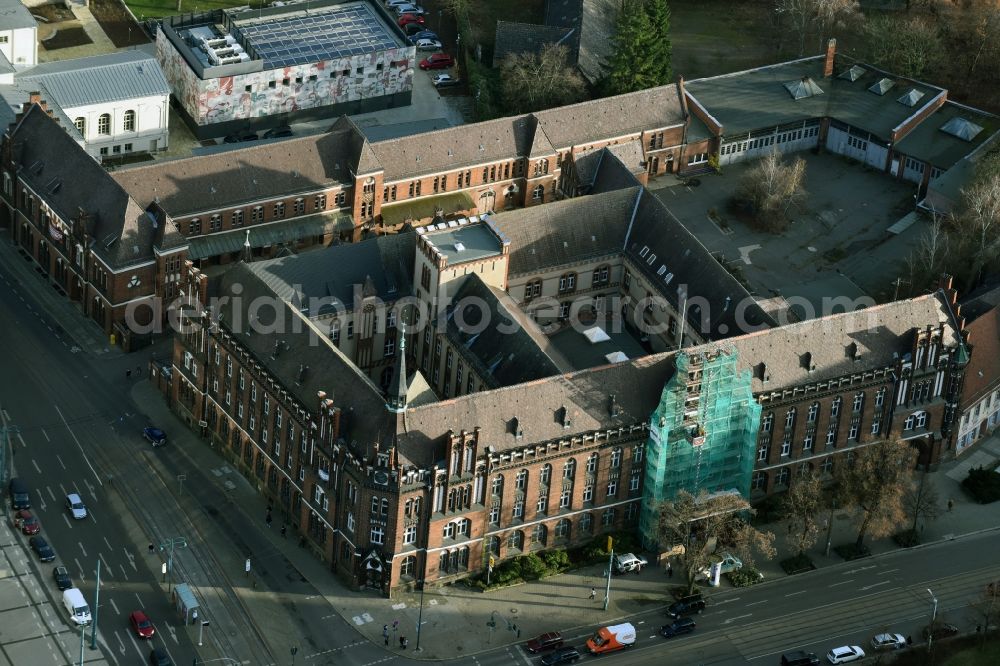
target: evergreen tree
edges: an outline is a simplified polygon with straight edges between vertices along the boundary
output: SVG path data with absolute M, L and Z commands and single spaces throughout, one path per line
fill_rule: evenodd
M 609 63 L 609 70 L 605 82 L 608 94 L 620 94 L 648 88 L 657 85 L 657 73 L 655 65 L 651 57 L 651 38 L 653 33 L 648 15 L 645 10 L 643 0 L 623 0 L 618 13 L 613 41 L 613 50 Z
M 650 37 L 650 53 L 649 57 L 654 68 L 656 85 L 664 85 L 671 82 L 673 78 L 672 65 L 672 46 L 670 38 L 670 11 L 667 0 L 646 0 L 646 9 L 649 19 L 651 32 Z

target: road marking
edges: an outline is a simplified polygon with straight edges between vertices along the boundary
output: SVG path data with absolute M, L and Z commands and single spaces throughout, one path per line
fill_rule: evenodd
M 78 568 L 78 576 L 82 581 L 85 577 L 84 573 L 83 568 L 79 560 L 80 559 L 74 558 L 74 562 L 75 562 Z
M 118 634 L 118 632 L 115 632 L 115 636 L 118 640 L 120 644 L 120 646 L 119 651 L 124 655 L 126 651 L 125 645 L 121 638 Z
M 27 446 L 26 442 L 23 437 L 20 433 L 17 433 L 17 437 L 21 444 L 23 448 L 27 448 Z
M 67 468 L 65 464 L 62 460 L 60 456 L 57 454 L 56 456 L 57 460 L 62 468 L 66 471 Z
M 43 427 L 41 431 L 47 442 L 51 442 L 51 440 L 46 431 Z M 63 466 L 65 470 L 65 465 L 63 465 Z M 61 464 L 61 459 L 60 462 Z
M 56 500 L 56 496 L 54 492 L 52 490 L 50 486 L 46 486 L 46 488 L 53 502 L 57 501 Z
M 747 265 L 751 265 L 752 263 L 749 256 L 752 251 L 762 248 L 759 244 L 749 245 L 738 248 L 740 255 L 741 260 Z
M 137 568 L 135 562 L 135 558 L 133 554 L 127 549 L 122 549 L 125 555 L 133 569 L 133 570 L 137 572 Z
M 724 600 L 715 603 L 714 605 L 717 606 L 727 603 L 733 602 L 738 600 L 742 598 L 738 597 L 734 597 L 736 598 L 728 598 Z
M 57 405 L 54 405 L 56 411 L 59 415 L 65 426 L 76 443 L 85 461 L 97 480 L 97 484 L 103 486 L 103 483 L 85 453 L 83 447 L 72 428 L 71 429 L 65 417 Z
M 42 472 L 37 462 L 33 459 L 31 461 L 36 470 L 40 475 Z
M 108 578 L 111 578 L 111 572 L 114 570 L 104 557 L 103 554 L 98 555 L 103 563 L 105 568 L 108 572 Z
M 854 581 L 856 579 L 849 579 L 841 582 L 828 585 L 828 587 L 834 587 L 850 583 Z
M 113 548 L 110 543 L 107 539 L 106 535 L 103 539 L 110 550 L 113 550 Z
M 784 595 L 786 597 L 796 596 L 802 594 L 809 592 L 809 590 L 803 590 L 795 592 Z
M 751 617 L 753 615 L 751 614 L 746 614 L 744 615 L 743 615 L 732 618 L 727 619 L 723 621 L 723 624 L 729 624 L 739 619 Z
M 168 632 L 175 643 L 179 645 L 179 642 L 176 635 L 176 631 L 173 626 L 172 626 L 168 624 L 167 627 Z
M 885 570 L 881 573 L 889 573 L 897 571 L 899 571 L 899 569 L 897 568 L 893 568 L 895 569 L 891 569 Z
M 860 588 L 861 591 L 866 591 L 875 587 L 876 587 L 887 584 L 892 584 L 893 581 L 883 581 L 878 583 L 877 583 L 864 587 Z
M 851 575 L 860 572 L 875 568 L 877 568 L 877 565 L 872 565 L 868 566 L 855 569 L 852 569 L 848 571 L 844 572 L 844 575 Z
M 83 554 L 85 558 L 88 557 L 87 553 L 83 546 L 81 541 L 80 543 L 78 540 L 78 545 Z
M 124 565 L 119 564 L 120 567 L 122 571 L 123 577 L 125 580 L 129 580 L 127 573 L 124 567 Z
M 752 602 L 745 605 L 749 606 L 752 606 L 762 604 L 767 602 L 767 600 L 760 600 L 762 601 Z
M 109 602 L 114 609 L 116 614 L 121 615 L 120 611 L 115 603 L 113 598 L 109 598 Z
M 139 603 L 139 608 L 143 609 L 145 608 L 144 604 L 140 596 L 136 591 L 135 595 L 137 599 L 138 605 Z
M 2 413 L 5 420 L 10 420 L 10 416 L 9 412 L 5 409 L 1 409 Z
M 69 520 L 66 514 L 64 513 L 63 512 L 62 516 L 67 525 L 68 528 L 72 529 L 72 525 Z

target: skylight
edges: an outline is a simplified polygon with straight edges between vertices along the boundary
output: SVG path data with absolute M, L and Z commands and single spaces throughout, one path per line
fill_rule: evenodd
M 859 65 L 854 65 L 844 71 L 837 77 L 839 78 L 846 79 L 850 81 L 855 81 L 865 74 L 866 72 L 865 68 Z
M 887 78 L 883 78 L 868 88 L 868 90 L 881 96 L 883 95 L 894 86 L 894 82 Z
M 801 79 L 783 84 L 786 89 L 791 95 L 794 100 L 798 100 L 815 96 L 823 93 L 823 91 L 810 77 L 803 77 Z
M 906 93 L 897 100 L 897 101 L 905 106 L 912 107 L 924 96 L 924 93 L 916 90 L 917 89 L 911 89 Z
M 961 139 L 971 142 L 979 133 L 983 131 L 982 127 L 964 118 L 958 117 L 954 117 L 941 126 L 940 130 Z

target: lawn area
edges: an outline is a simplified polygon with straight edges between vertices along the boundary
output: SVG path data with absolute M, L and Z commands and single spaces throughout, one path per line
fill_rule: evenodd
M 994 666 L 1000 662 L 1000 644 L 995 642 L 987 644 L 982 650 L 976 648 L 969 648 L 956 654 L 943 663 L 946 666 Z
M 181 0 L 181 12 L 178 11 L 178 0 L 125 0 L 125 3 L 139 21 L 149 18 L 155 18 L 174 15 L 185 12 L 197 12 L 249 5 L 256 8 L 262 4 L 259 0 Z

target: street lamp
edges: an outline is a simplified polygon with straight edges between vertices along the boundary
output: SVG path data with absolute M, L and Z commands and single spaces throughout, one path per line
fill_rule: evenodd
M 415 652 L 419 652 L 421 650 L 420 646 L 420 642 L 422 626 L 422 613 L 424 597 L 424 581 L 422 580 L 418 581 L 420 587 L 420 600 L 418 616 L 418 621 L 416 631 L 416 643 Z
M 938 606 L 938 599 L 928 587 L 927 591 L 931 598 L 932 602 L 932 612 L 931 621 L 928 633 L 928 651 L 930 651 L 933 639 L 934 624 L 935 624 Z
M 164 573 L 172 573 L 172 560 L 175 547 L 178 548 L 186 548 L 188 545 L 185 538 L 181 537 L 172 537 L 161 542 L 160 547 L 161 552 L 169 548 L 166 566 Z M 172 588 L 172 576 L 168 582 L 168 594 Z

